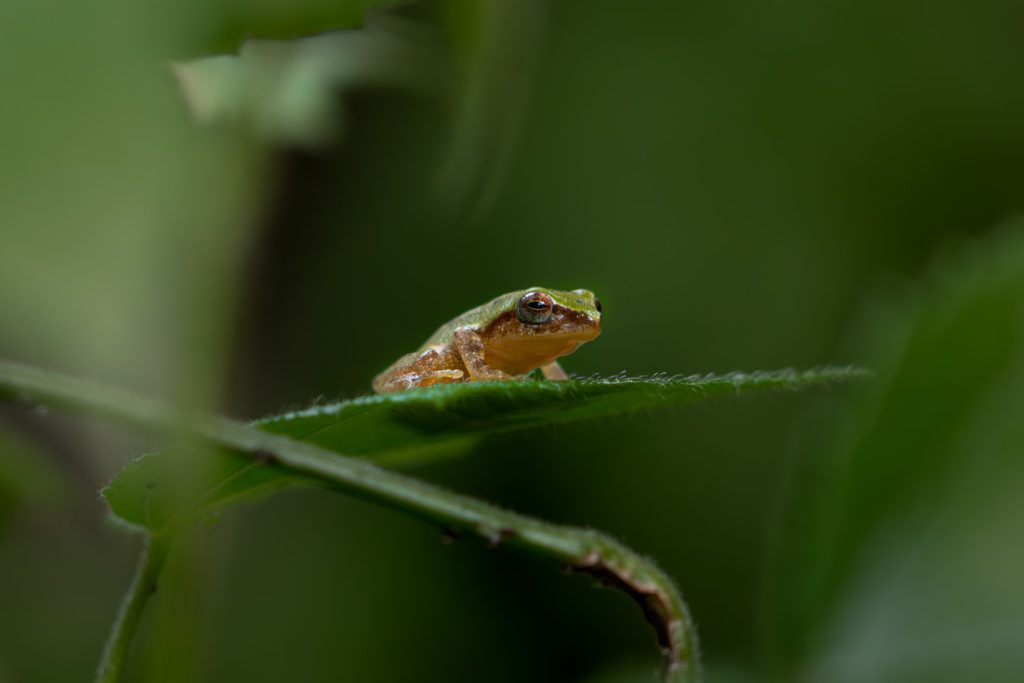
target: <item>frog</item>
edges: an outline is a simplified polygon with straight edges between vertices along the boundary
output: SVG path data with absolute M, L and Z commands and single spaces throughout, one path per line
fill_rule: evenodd
M 581 345 L 596 338 L 601 332 L 602 304 L 592 291 L 581 289 L 567 291 L 538 287 L 531 287 L 501 295 L 454 318 L 440 327 L 417 350 L 402 356 L 373 380 L 373 390 L 380 395 L 440 384 L 527 379 L 538 367 L 546 380 L 561 381 L 570 379 L 556 359 L 572 353 Z

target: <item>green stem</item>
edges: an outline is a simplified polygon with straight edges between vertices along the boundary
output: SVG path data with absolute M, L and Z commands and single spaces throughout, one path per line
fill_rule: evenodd
M 201 525 L 176 526 L 173 533 L 173 551 L 167 559 L 160 578 L 160 595 L 154 602 L 150 615 L 146 649 L 140 680 L 149 683 L 158 683 L 200 680 L 200 648 L 198 644 L 203 632 L 203 601 L 202 568 L 207 546 L 204 542 L 205 528 Z
M 123 600 L 107 641 L 95 680 L 99 683 L 115 683 L 121 680 L 134 637 L 149 598 L 157 590 L 157 580 L 163 567 L 170 543 L 165 539 L 158 537 L 148 537 L 142 551 L 137 568 L 128 591 Z
M 561 563 L 567 571 L 589 574 L 605 584 L 622 591 L 636 601 L 655 630 L 664 658 L 664 681 L 693 681 L 698 675 L 696 634 L 687 608 L 671 580 L 650 561 L 606 535 L 592 530 L 560 526 L 541 521 L 377 467 L 366 461 L 348 457 L 312 445 L 262 431 L 228 419 L 201 415 L 187 417 L 175 414 L 156 401 L 80 379 L 0 360 L 0 395 L 40 403 L 66 411 L 105 418 L 150 432 L 184 435 L 247 454 L 329 482 L 342 491 L 424 519 L 450 530 L 477 536 L 492 545 L 505 544 Z M 114 640 L 116 644 L 122 630 L 130 640 L 131 630 L 117 626 Z M 141 610 L 135 603 L 135 585 L 126 605 Z

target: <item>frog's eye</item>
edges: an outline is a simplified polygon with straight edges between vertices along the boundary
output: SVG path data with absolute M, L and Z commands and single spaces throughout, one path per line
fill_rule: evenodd
M 595 298 L 594 303 L 595 303 L 595 307 L 598 313 L 602 313 L 602 305 L 600 299 Z
M 540 324 L 546 322 L 551 318 L 553 311 L 553 300 L 547 294 L 540 292 L 529 292 L 521 298 L 517 305 L 516 312 L 517 317 L 521 322 L 529 324 Z

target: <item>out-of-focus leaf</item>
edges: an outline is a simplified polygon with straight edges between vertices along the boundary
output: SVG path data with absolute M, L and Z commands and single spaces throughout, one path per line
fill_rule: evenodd
M 733 396 L 756 391 L 793 390 L 851 379 L 864 374 L 853 368 L 826 368 L 802 372 L 786 371 L 683 378 L 629 378 L 595 379 L 560 382 L 499 382 L 450 384 L 320 406 L 267 418 L 253 426 L 346 455 L 360 455 L 382 464 L 409 464 L 423 462 L 464 448 L 489 435 L 662 408 L 688 405 L 717 397 Z M 179 458 L 188 456 L 179 450 L 146 455 L 125 468 L 103 492 L 116 516 L 128 524 L 160 532 L 170 522 L 224 506 L 239 499 L 299 482 L 314 483 L 286 470 L 239 455 L 228 454 L 204 460 L 203 468 L 184 467 Z M 201 477 L 182 482 L 174 478 L 173 472 L 202 472 Z
M 342 121 L 342 95 L 351 88 L 366 85 L 421 91 L 436 89 L 440 67 L 435 40 L 426 25 L 377 12 L 369 18 L 362 29 L 337 31 L 295 40 L 249 40 L 243 43 L 238 54 L 214 56 L 176 64 L 173 68 L 191 110 L 198 122 L 209 125 L 239 125 L 264 141 L 279 144 L 313 147 L 337 137 Z
M 181 521 L 188 521 L 211 511 L 217 513 L 223 508 L 241 499 L 254 497 L 294 484 L 316 485 L 316 481 L 268 464 L 263 464 L 241 454 L 225 452 L 201 460 L 189 452 L 174 451 L 147 454 L 135 460 L 125 467 L 102 492 L 118 520 L 133 528 L 146 529 L 156 534 Z
M 244 3 L 231 0 L 207 0 L 194 8 L 197 16 L 186 29 L 184 45 L 198 54 L 235 51 L 246 39 L 291 39 L 337 29 L 357 27 L 363 22 L 364 15 L 370 8 L 401 4 L 408 0 L 250 0 Z
M 0 523 L 4 516 L 4 511 L 12 506 L 21 504 L 31 506 L 52 507 L 59 504 L 68 494 L 67 483 L 55 466 L 48 459 L 45 453 L 22 435 L 0 423 Z
M 0 354 L 82 372 L 166 395 L 186 391 L 193 379 L 214 382 L 221 328 L 230 327 L 238 265 L 253 217 L 264 168 L 262 153 L 240 137 L 202 135 L 188 122 L 160 65 L 177 41 L 179 27 L 195 18 L 183 12 L 168 19 L 153 4 L 115 0 L 69 4 L 57 10 L 47 3 L 14 1 L 0 8 L 0 90 L 0 223 L 3 239 L 0 258 Z M 215 392 L 197 389 L 195 395 L 210 396 Z
M 453 111 L 447 153 L 437 176 L 438 191 L 443 201 L 454 206 L 467 207 L 470 215 L 479 215 L 490 205 L 506 174 L 526 115 L 543 41 L 546 7 L 540 0 L 521 0 L 514 2 L 463 0 L 445 0 L 442 4 L 444 11 L 444 23 L 456 74 L 452 100 Z
M 936 268 L 916 292 L 884 310 L 864 337 L 861 358 L 879 372 L 878 381 L 865 385 L 853 400 L 840 402 L 828 429 L 802 447 L 771 593 L 770 623 L 780 664 L 788 676 L 798 672 L 812 680 L 849 681 L 872 680 L 1024 680 L 1024 596 L 1018 585 L 1024 571 L 1024 333 L 1024 226 L 1018 221 L 984 245 L 971 246 L 959 261 Z
M 359 86 L 388 87 L 419 93 L 431 93 L 443 99 L 449 111 L 444 130 L 440 131 L 443 150 L 434 179 L 436 195 L 443 205 L 474 216 L 488 206 L 504 178 L 523 123 L 542 42 L 544 10 L 540 0 L 523 0 L 513 3 L 446 0 L 440 4 L 437 24 L 391 11 L 373 11 L 364 18 L 356 6 L 331 8 L 324 15 L 297 9 L 295 23 L 305 30 L 291 31 L 275 7 L 264 24 L 247 15 L 236 20 L 248 30 L 230 31 L 224 42 L 229 53 L 178 63 L 173 68 L 191 111 L 200 123 L 239 125 L 270 144 L 315 148 L 335 139 L 344 128 L 343 93 Z M 301 38 L 303 31 L 350 28 Z

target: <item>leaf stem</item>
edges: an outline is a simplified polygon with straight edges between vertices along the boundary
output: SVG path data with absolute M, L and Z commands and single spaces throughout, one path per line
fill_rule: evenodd
M 166 559 L 170 543 L 166 537 L 150 537 L 146 539 L 134 576 L 127 593 L 122 602 L 108 638 L 96 676 L 96 683 L 117 683 L 121 679 L 135 634 L 149 598 L 157 590 L 157 581 Z
M 561 563 L 567 572 L 584 573 L 632 597 L 654 629 L 664 658 L 664 681 L 694 681 L 698 675 L 698 649 L 696 633 L 687 608 L 671 579 L 651 562 L 603 533 L 587 529 L 554 525 L 378 467 L 366 461 L 355 459 L 223 418 L 200 415 L 187 417 L 174 413 L 156 401 L 81 379 L 0 360 L 0 394 L 77 413 L 102 417 L 149 432 L 174 433 L 200 439 L 324 480 L 339 490 L 432 522 L 444 528 L 480 537 L 491 546 L 508 545 Z M 126 601 L 102 666 L 100 682 L 116 681 L 132 635 L 162 556 L 154 554 L 158 547 L 152 545 Z M 107 674 L 108 660 L 113 671 Z

